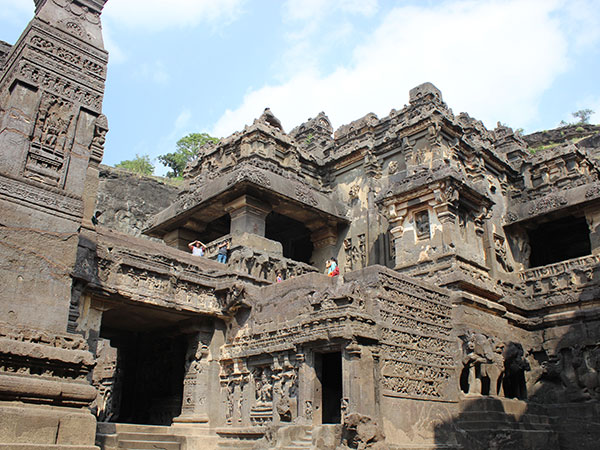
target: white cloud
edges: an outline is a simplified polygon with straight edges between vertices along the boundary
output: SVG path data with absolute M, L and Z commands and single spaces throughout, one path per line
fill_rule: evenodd
M 597 43 L 600 38 L 600 2 L 597 0 L 564 0 L 562 11 L 566 20 L 562 21 L 566 32 L 574 37 L 574 50 L 581 52 L 585 52 Z
M 377 0 L 288 0 L 284 5 L 284 13 L 287 20 L 299 20 L 314 21 L 319 19 L 332 11 L 367 16 L 373 15 L 377 10 Z
M 175 132 L 179 132 L 189 126 L 192 116 L 191 112 L 189 108 L 185 108 L 178 116 L 174 124 L 174 130 Z
M 229 22 L 233 20 L 240 14 L 244 0 L 170 0 L 166 2 L 162 0 L 110 0 L 105 6 L 103 16 L 111 21 L 133 28 L 142 28 L 150 32 L 179 27 L 177 28 L 195 26 L 200 23 L 217 22 Z
M 147 80 L 152 82 L 156 84 L 163 85 L 168 83 L 170 79 L 170 75 L 167 70 L 165 65 L 161 60 L 157 60 L 151 63 L 143 63 L 137 68 L 133 74 L 134 77 L 141 80 Z
M 298 67 L 297 72 L 281 84 L 266 86 L 248 93 L 239 108 L 226 111 L 212 129 L 213 135 L 223 136 L 242 128 L 269 106 L 288 130 L 324 109 L 336 126 L 356 119 L 371 111 L 383 117 L 393 108 L 401 108 L 407 99 L 409 89 L 425 81 L 433 82 L 443 93 L 445 100 L 455 112 L 466 111 L 493 127 L 498 120 L 516 127 L 525 127 L 536 119 L 539 99 L 559 75 L 568 69 L 569 40 L 577 40 L 578 35 L 566 35 L 568 17 L 563 12 L 564 2 L 546 0 L 470 1 L 446 2 L 430 7 L 416 6 L 398 7 L 389 12 L 370 36 L 354 49 L 352 61 L 327 74 L 322 74 L 311 65 L 307 68 Z
M 111 64 L 117 64 L 125 62 L 127 59 L 127 55 L 115 41 L 112 36 L 112 30 L 109 23 L 103 23 L 103 30 L 102 32 L 104 44 L 105 49 L 109 52 L 109 60 Z

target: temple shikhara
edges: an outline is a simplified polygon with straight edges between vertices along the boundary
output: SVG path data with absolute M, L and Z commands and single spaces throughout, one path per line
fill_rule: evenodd
M 523 136 L 500 123 L 493 131 L 465 113 L 454 114 L 434 84 L 426 83 L 409 90 L 408 104 L 380 118 L 371 113 L 334 131 L 325 112 L 286 132 L 273 111 L 266 109 L 241 131 L 202 148 L 196 160 L 187 166 L 181 188 L 100 165 L 109 122 L 102 112 L 108 55 L 103 46 L 100 16 L 106 0 L 35 0 L 35 16 L 14 46 L 0 41 L 0 449 L 114 450 L 121 449 L 208 450 L 263 449 L 336 450 L 465 449 L 597 449 L 600 432 L 600 126 L 581 125 Z M 196 239 L 208 244 L 204 256 L 193 255 L 187 245 Z M 336 258 L 340 275 L 324 275 L 327 261 Z M 227 249 L 227 262 L 217 261 L 220 249 Z

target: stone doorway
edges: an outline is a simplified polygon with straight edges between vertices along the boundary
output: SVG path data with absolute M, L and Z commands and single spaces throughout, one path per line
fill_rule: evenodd
M 318 390 L 321 394 L 321 405 L 322 411 L 321 416 L 323 424 L 336 424 L 341 423 L 341 402 L 343 395 L 342 368 L 342 359 L 341 352 L 332 352 L 330 353 L 320 353 L 316 354 L 316 361 L 317 377 L 320 385 Z
M 158 332 L 129 332 L 110 330 L 100 336 L 110 341 L 110 346 L 117 349 L 118 355 L 114 369 L 115 375 L 114 389 L 119 391 L 110 393 L 114 414 L 107 419 L 112 422 L 157 425 L 170 425 L 175 417 L 180 416 L 183 393 L 183 384 L 187 343 L 184 335 L 172 336 Z

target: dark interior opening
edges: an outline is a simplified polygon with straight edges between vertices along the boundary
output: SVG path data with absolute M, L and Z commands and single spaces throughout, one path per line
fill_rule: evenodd
M 342 386 L 342 364 L 340 352 L 320 354 L 322 362 L 321 368 L 319 376 L 321 382 L 322 392 L 322 423 L 341 423 L 341 414 Z
M 530 267 L 536 267 L 551 264 L 570 259 L 585 256 L 591 254 L 591 246 L 589 236 L 589 230 L 585 217 L 578 217 L 569 216 L 556 220 L 541 224 L 537 227 L 528 231 L 530 246 L 531 244 Z
M 266 218 L 265 238 L 282 243 L 284 257 L 309 264 L 312 256 L 313 246 L 310 236 L 310 230 L 300 222 L 288 217 L 272 211 Z
M 157 332 L 132 332 L 109 330 L 103 330 L 101 337 L 109 339 L 111 346 L 117 348 L 119 366 L 116 372 L 118 379 L 115 385 L 119 392 L 113 392 L 111 398 L 119 404 L 113 406 L 114 414 L 109 420 L 113 422 L 158 425 L 170 425 L 175 417 L 181 414 L 185 360 L 187 342 L 184 336 L 170 336 Z
M 230 233 L 231 223 L 231 219 L 228 213 L 208 223 L 204 231 L 202 231 L 200 240 L 206 244 L 207 244 L 226 235 Z

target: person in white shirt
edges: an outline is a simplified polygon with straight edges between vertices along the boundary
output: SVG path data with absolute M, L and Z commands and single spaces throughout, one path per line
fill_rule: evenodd
M 198 256 L 204 256 L 205 253 L 207 248 L 205 244 L 198 240 L 191 242 L 187 245 L 191 251 L 193 255 Z

